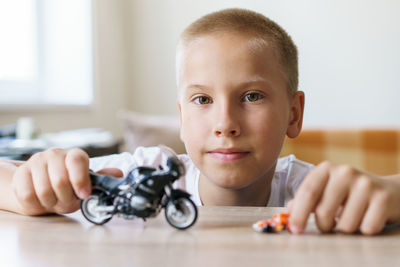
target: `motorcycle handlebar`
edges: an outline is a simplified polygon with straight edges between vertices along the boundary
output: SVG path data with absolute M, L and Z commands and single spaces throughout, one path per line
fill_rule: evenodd
M 176 171 L 179 177 L 185 174 L 185 170 L 184 166 L 180 160 L 179 162 L 179 159 L 175 157 L 169 157 L 167 161 L 167 165 L 169 169 L 169 171 Z

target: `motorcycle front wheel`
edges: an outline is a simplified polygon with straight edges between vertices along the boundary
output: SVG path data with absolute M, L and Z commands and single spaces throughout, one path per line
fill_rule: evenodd
M 100 225 L 101 225 L 107 222 L 112 218 L 112 214 L 103 211 L 99 211 L 97 207 L 101 207 L 100 200 L 100 196 L 97 194 L 92 194 L 87 198 L 81 201 L 81 209 L 82 213 L 87 220 L 95 224 Z
M 197 209 L 193 201 L 185 197 L 181 197 L 173 200 L 170 199 L 167 204 L 165 208 L 165 214 L 167 222 L 172 226 L 176 228 L 181 230 L 186 229 L 193 225 L 197 218 Z

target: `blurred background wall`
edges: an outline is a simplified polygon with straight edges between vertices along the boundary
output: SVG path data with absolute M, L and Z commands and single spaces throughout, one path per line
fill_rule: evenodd
M 255 0 L 199 0 L 93 0 L 94 62 L 94 104 L 87 107 L 65 107 L 46 109 L 30 109 L 18 107 L 0 111 L 0 125 L 15 122 L 19 116 L 31 116 L 42 132 L 46 132 L 88 127 L 99 127 L 109 130 L 116 136 L 121 136 L 120 126 L 115 113 L 120 109 L 128 109 L 150 114 L 177 115 L 174 61 L 175 47 L 180 32 L 192 21 L 209 12 L 230 7 L 241 7 L 251 9 L 264 14 L 277 22 L 287 30 L 298 46 L 300 63 L 300 89 L 306 92 L 306 108 L 304 122 L 304 128 L 366 127 L 371 128 L 400 127 L 400 107 L 398 103 L 400 78 L 400 19 L 397 14 L 400 9 L 400 2 L 395 0 L 374 1 L 370 0 L 332 0 L 328 1 L 308 0 L 289 1 Z

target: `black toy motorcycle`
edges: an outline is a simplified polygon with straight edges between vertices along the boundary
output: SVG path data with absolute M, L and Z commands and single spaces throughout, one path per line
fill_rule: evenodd
M 175 157 L 169 157 L 167 161 L 167 170 L 163 170 L 161 166 L 158 169 L 150 167 L 138 167 L 132 170 L 126 178 L 117 178 L 90 172 L 90 176 L 93 188 L 91 195 L 87 198 L 81 201 L 81 210 L 85 218 L 92 223 L 100 225 L 109 221 L 115 214 L 120 215 L 127 219 L 155 217 L 164 208 L 167 221 L 172 226 L 178 229 L 185 229 L 193 225 L 197 218 L 197 208 L 190 198 L 190 194 L 186 192 L 172 187 L 173 182 L 183 175 L 185 171 L 182 163 Z

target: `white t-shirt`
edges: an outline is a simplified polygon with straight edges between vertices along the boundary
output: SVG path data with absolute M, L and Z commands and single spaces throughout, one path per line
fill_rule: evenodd
M 311 164 L 298 160 L 294 155 L 279 158 L 277 163 L 274 176 L 271 185 L 271 192 L 267 207 L 284 207 L 290 199 L 292 199 L 298 187 L 306 175 L 314 166 Z M 133 154 L 127 152 L 107 156 L 92 158 L 90 160 L 90 170 L 97 171 L 106 168 L 117 168 L 121 169 L 125 176 L 134 168 L 140 166 L 147 166 L 156 167 L 161 166 L 165 167 L 166 160 L 171 154 L 176 155 L 171 149 L 163 146 L 157 147 L 138 147 Z M 200 172 L 194 164 L 187 154 L 181 154 L 176 156 L 184 163 L 186 172 L 183 179 L 179 179 L 176 186 L 185 190 L 192 195 L 192 199 L 196 205 L 202 205 L 199 193 L 198 187 Z

